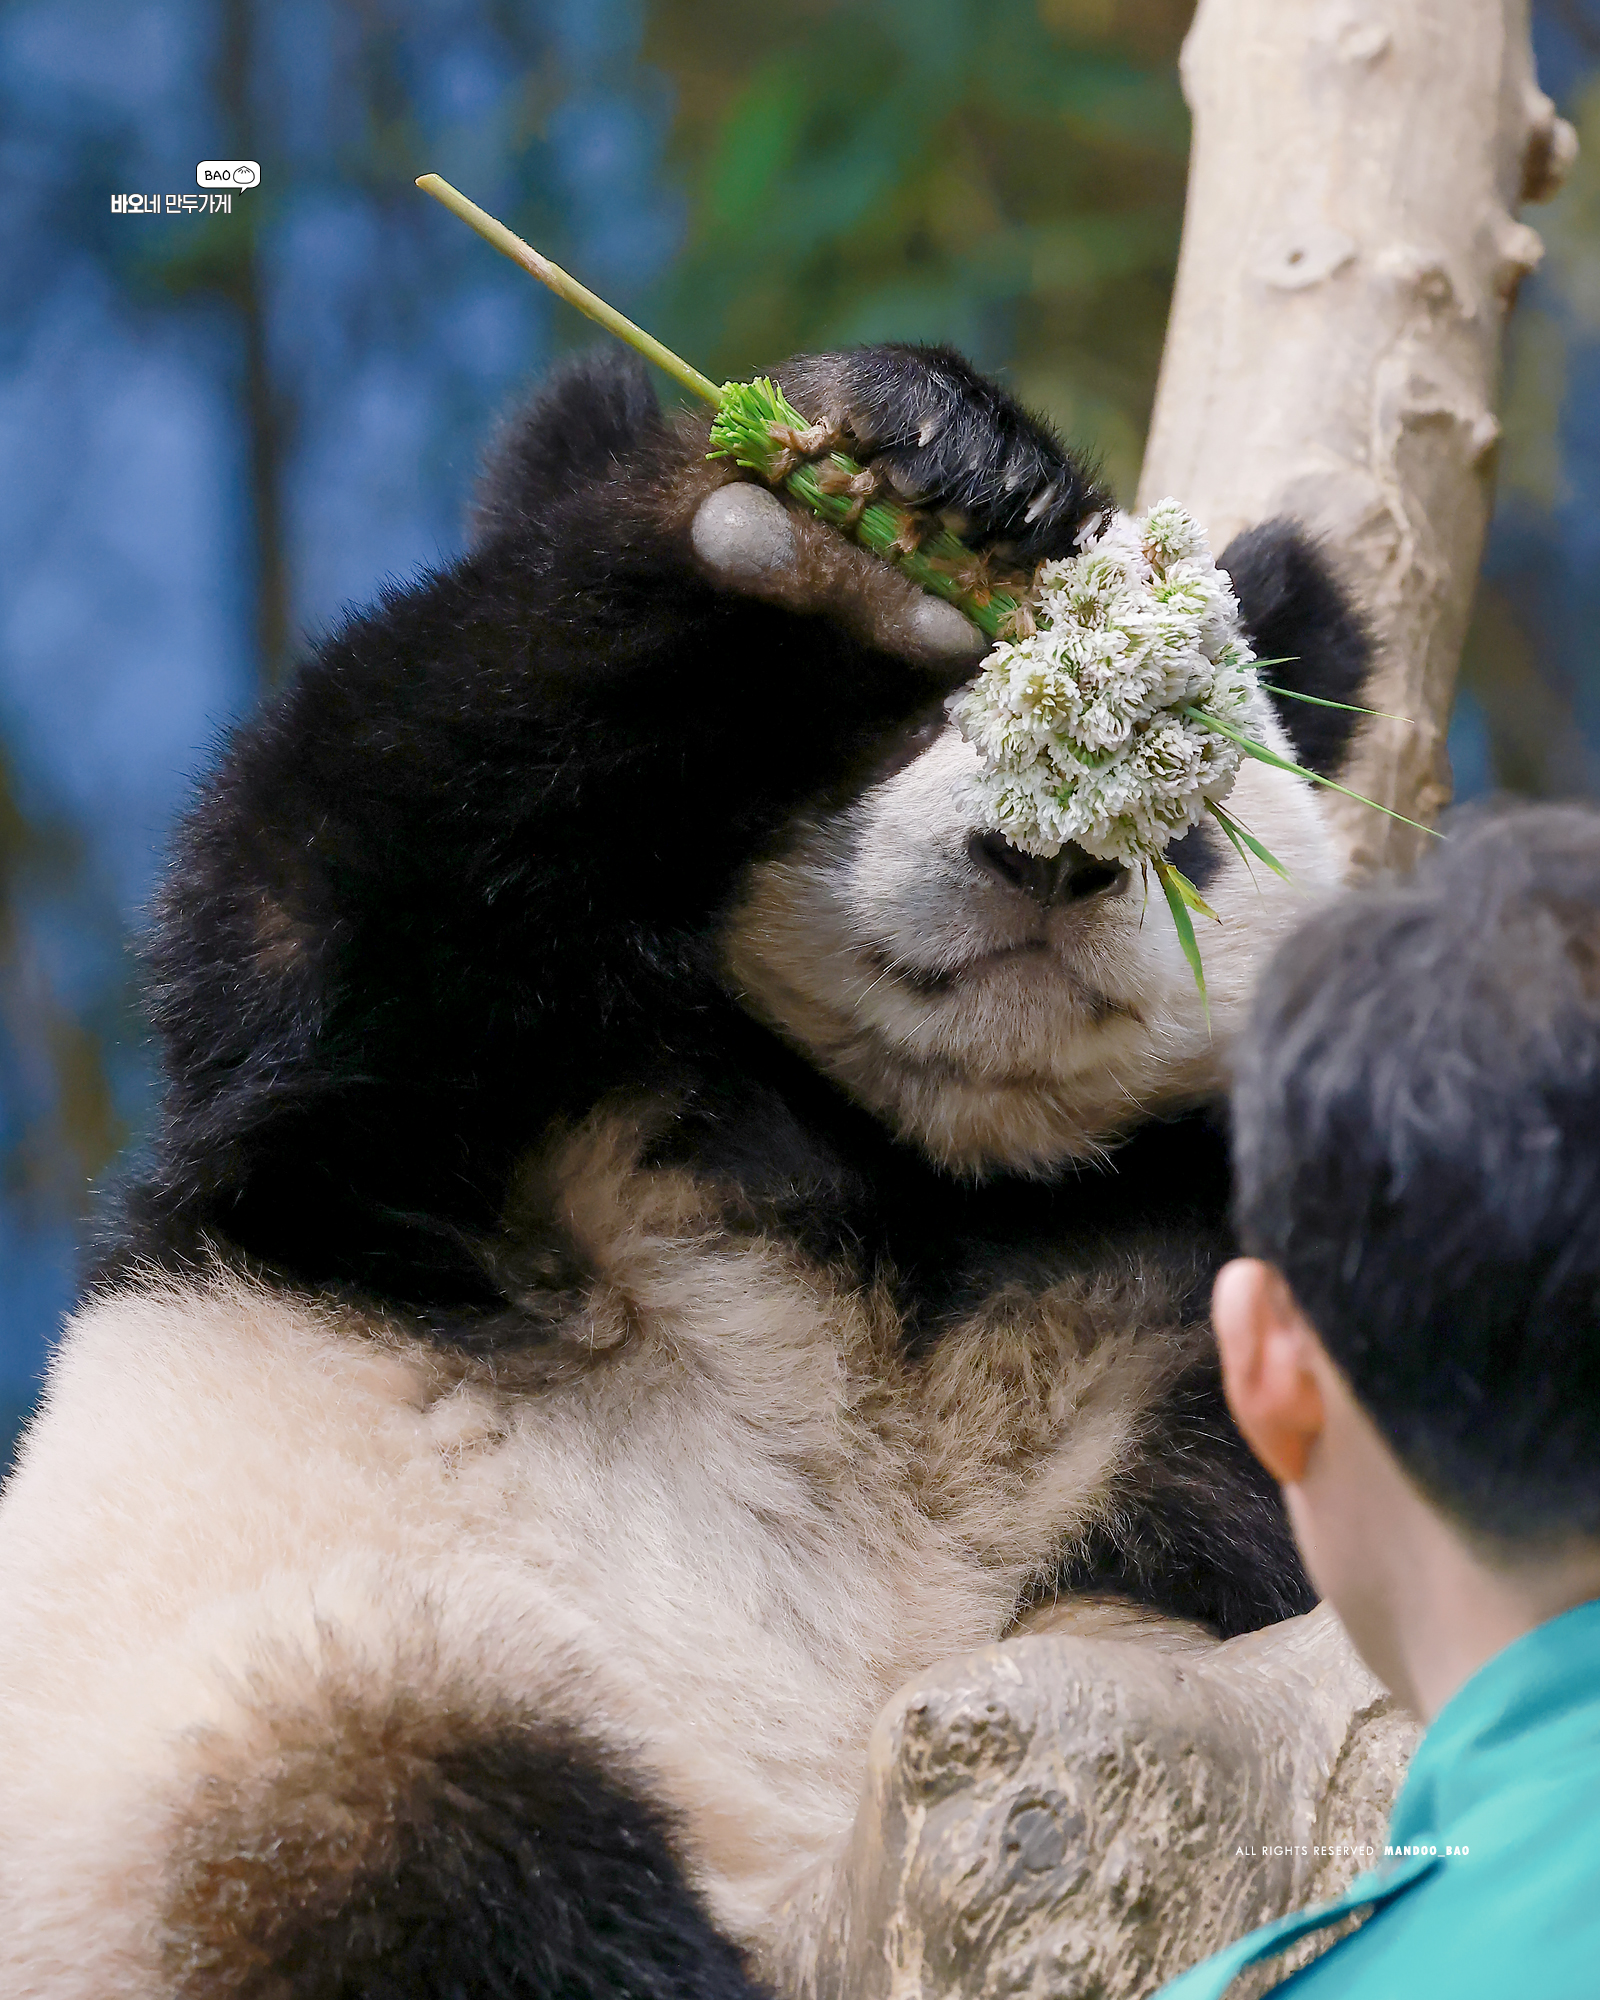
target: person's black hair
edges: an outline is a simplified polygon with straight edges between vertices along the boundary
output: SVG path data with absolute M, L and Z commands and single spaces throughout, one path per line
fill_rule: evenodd
M 1446 840 L 1403 885 L 1352 894 L 1315 914 L 1275 955 L 1239 1052 L 1234 1102 L 1237 1226 L 1244 1249 L 1276 1266 L 1361 1403 L 1420 1487 L 1468 1528 L 1492 1539 L 1547 1542 L 1600 1533 L 1600 812 L 1578 806 L 1502 806 L 1457 815 Z

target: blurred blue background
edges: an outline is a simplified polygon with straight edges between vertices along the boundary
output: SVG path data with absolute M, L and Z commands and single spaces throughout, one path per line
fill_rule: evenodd
M 107 1175 L 150 1123 L 153 1077 L 131 957 L 168 826 L 223 732 L 347 604 L 456 550 L 479 447 L 499 407 L 585 329 L 411 187 L 416 173 L 437 169 L 719 376 L 809 345 L 890 336 L 953 339 L 1102 455 L 1124 498 L 1134 485 L 1178 242 L 1187 133 L 1174 67 L 1190 0 L 572 0 L 9 0 L 0 10 L 0 1179 L 0 1468 L 73 1291 L 77 1253 Z M 1600 0 L 1535 0 L 1540 76 L 1586 141 L 1576 180 L 1537 220 L 1549 251 L 1513 322 L 1499 501 L 1451 739 L 1458 791 L 1590 792 L 1600 771 L 1600 70 Z M 225 214 L 113 215 L 113 193 L 193 193 L 200 158 L 257 159 L 264 177 Z

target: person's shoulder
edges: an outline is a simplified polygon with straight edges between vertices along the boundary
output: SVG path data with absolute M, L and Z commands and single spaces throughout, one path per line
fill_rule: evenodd
M 1600 1857 L 1590 1837 L 1595 1771 L 1583 1779 L 1554 1777 L 1498 1801 L 1488 1801 L 1439 1845 L 1438 1865 L 1325 1952 L 1269 1991 L 1275 2000 L 1391 2000 L 1408 1993 L 1448 1996 L 1448 2000 L 1502 2000 L 1509 1992 L 1536 1991 L 1542 2000 L 1592 2000 L 1600 1954 Z M 1498 1809 L 1510 1823 L 1494 1824 Z

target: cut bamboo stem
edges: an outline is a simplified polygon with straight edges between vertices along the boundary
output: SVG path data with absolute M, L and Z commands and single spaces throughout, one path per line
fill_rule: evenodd
M 981 582 L 975 588 L 968 578 L 978 566 L 971 552 L 946 530 L 924 538 L 911 536 L 912 517 L 905 509 L 876 501 L 864 506 L 844 492 L 830 491 L 817 466 L 805 463 L 779 479 L 770 469 L 778 446 L 768 420 L 735 426 L 736 441 L 718 446 L 744 468 L 787 490 L 824 520 L 842 528 L 878 556 L 892 562 L 917 585 L 955 605 L 990 639 L 1000 636 L 1017 607 L 1017 595 Z M 418 176 L 415 184 L 471 227 L 492 246 L 585 315 L 617 337 L 724 416 L 733 397 L 748 405 L 751 388 L 760 389 L 783 425 L 806 428 L 806 419 L 787 405 L 770 383 L 717 385 L 437 175 Z M 862 467 L 843 453 L 830 454 L 832 466 L 847 483 L 861 475 Z
M 667 347 L 599 297 L 434 173 L 418 177 L 415 184 L 468 224 L 491 245 L 593 321 L 610 331 L 695 395 L 720 408 L 723 390 Z

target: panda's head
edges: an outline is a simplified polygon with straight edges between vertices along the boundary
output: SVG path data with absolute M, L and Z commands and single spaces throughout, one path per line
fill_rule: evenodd
M 939 710 L 911 727 L 852 797 L 799 815 L 775 853 L 750 867 L 724 933 L 725 965 L 740 999 L 897 1132 L 958 1173 L 1042 1172 L 1067 1159 L 1091 1157 L 1141 1119 L 1209 1097 L 1225 1082 L 1229 1042 L 1241 1024 L 1257 970 L 1285 929 L 1337 880 L 1337 852 L 1309 784 L 1247 759 L 1229 807 L 1287 868 L 1293 883 L 1243 862 L 1215 825 L 1193 829 L 1171 853 L 1222 920 L 1195 919 L 1206 971 L 1209 1021 L 1158 884 L 1070 848 L 1050 864 L 1027 857 L 985 828 L 978 804 L 976 754 Z

